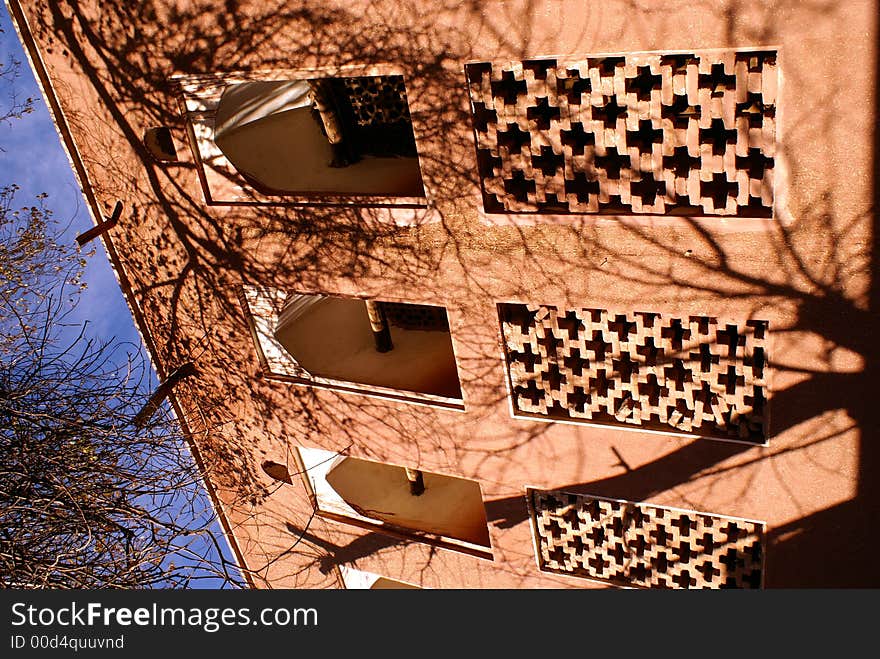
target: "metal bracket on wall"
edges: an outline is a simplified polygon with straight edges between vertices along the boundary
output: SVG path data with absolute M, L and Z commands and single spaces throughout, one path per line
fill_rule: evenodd
M 98 236 L 115 226 L 120 218 L 123 207 L 122 201 L 117 201 L 112 214 L 108 220 L 100 223 L 83 233 L 77 236 L 76 240 L 80 248 Z
M 197 372 L 192 362 L 187 362 L 180 366 L 169 374 L 167 378 L 163 381 L 150 397 L 146 404 L 138 413 L 133 420 L 133 424 L 138 428 L 142 428 L 155 412 L 171 391 L 175 385 L 185 378 L 195 375 Z

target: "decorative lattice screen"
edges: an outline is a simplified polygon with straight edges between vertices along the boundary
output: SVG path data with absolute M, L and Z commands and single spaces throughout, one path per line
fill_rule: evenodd
M 639 427 L 756 443 L 766 442 L 767 399 L 768 321 L 753 320 L 742 323 L 726 323 L 712 317 L 673 318 L 654 313 L 616 313 L 601 309 L 560 310 L 550 305 L 499 304 L 499 310 L 514 409 L 520 415 Z
M 777 83 L 776 52 L 713 51 L 684 54 L 635 53 L 614 57 L 590 57 L 579 60 L 538 59 L 501 63 L 480 62 L 466 65 L 485 209 L 492 212 L 728 215 L 765 218 L 772 215 Z
M 348 96 L 356 121 L 359 125 L 388 124 L 400 122 L 410 122 L 410 118 L 403 76 L 373 76 L 371 77 L 346 77 L 338 79 L 347 92 Z
M 406 329 L 415 330 L 438 331 L 450 331 L 445 307 L 405 303 L 379 302 L 390 324 Z
M 529 494 L 540 569 L 604 581 L 618 585 L 655 588 L 758 588 L 762 587 L 764 523 L 717 515 L 556 491 L 530 490 Z

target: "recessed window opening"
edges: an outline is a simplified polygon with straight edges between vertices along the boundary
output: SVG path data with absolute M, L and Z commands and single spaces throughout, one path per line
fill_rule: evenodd
M 325 450 L 299 447 L 298 451 L 309 486 L 313 493 L 318 512 L 326 516 L 397 533 L 420 540 L 458 546 L 485 554 L 490 545 L 487 521 L 479 483 L 472 480 L 335 454 Z M 423 488 L 417 495 L 411 487 L 414 474 L 422 476 Z
M 344 584 L 347 589 L 420 589 L 420 587 L 409 583 L 396 580 L 374 573 L 360 570 L 346 566 L 340 566 L 340 570 Z
M 271 292 L 245 287 L 244 294 L 252 316 L 259 348 L 270 373 L 301 382 L 349 388 L 398 397 L 422 399 L 449 406 L 462 407 L 462 395 L 446 309 L 439 306 L 371 300 L 330 295 Z
M 383 75 L 240 82 L 227 86 L 220 97 L 214 121 L 214 143 L 233 166 L 256 190 L 269 195 L 355 195 L 405 197 L 425 197 L 403 77 L 399 75 Z

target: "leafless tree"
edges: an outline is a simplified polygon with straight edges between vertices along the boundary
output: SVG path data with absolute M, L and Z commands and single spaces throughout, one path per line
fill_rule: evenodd
M 20 119 L 25 115 L 33 112 L 35 107 L 35 99 L 30 96 L 23 99 L 14 83 L 21 76 L 21 62 L 10 55 L 10 56 L 0 59 L 0 83 L 5 89 L 4 107 L 0 107 L 0 123 L 10 123 L 14 119 Z M 0 27 L 0 35 L 5 31 Z
M 205 582 L 214 587 L 241 583 L 233 563 L 225 557 L 218 525 L 179 424 L 168 405 L 156 405 L 150 415 L 141 414 L 156 383 L 149 364 L 138 346 L 91 337 L 86 324 L 72 323 L 72 312 L 80 299 L 86 255 L 70 244 L 40 194 L 32 206 L 16 207 L 16 184 L 0 188 L 0 587 L 37 588 L 110 588 L 185 587 Z M 32 112 L 34 99 L 22 101 L 13 91 L 0 111 L 0 120 L 9 122 Z M 20 63 L 9 58 L 0 71 L 7 84 L 15 79 Z

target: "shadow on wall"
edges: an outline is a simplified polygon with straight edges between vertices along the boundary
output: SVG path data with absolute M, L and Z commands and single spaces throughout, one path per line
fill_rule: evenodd
M 325 540 L 291 523 L 286 523 L 286 529 L 297 539 L 297 543 L 304 541 L 327 553 L 316 560 L 319 570 L 324 574 L 328 574 L 338 565 L 355 563 L 358 559 L 373 555 L 383 549 L 403 544 L 405 540 L 379 533 L 370 533 L 360 536 L 348 544 L 340 546 Z

